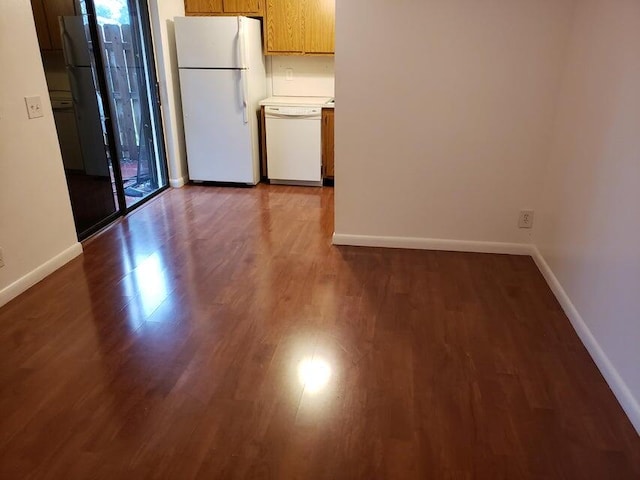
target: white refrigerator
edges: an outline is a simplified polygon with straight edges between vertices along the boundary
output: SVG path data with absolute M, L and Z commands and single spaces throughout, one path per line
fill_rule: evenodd
M 257 113 L 260 101 L 266 97 L 266 78 L 260 21 L 243 17 L 176 17 L 174 21 L 189 174 L 190 180 L 237 183 L 254 185 L 259 182 L 260 172 L 258 122 Z
M 59 16 L 60 34 L 62 39 L 64 56 L 77 127 L 77 135 L 79 139 L 82 155 L 83 170 L 87 175 L 110 178 L 109 161 L 103 124 L 105 118 L 96 84 L 92 50 L 86 17 L 80 16 Z

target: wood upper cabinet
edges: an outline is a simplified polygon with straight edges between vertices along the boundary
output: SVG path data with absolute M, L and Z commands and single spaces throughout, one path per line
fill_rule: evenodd
M 60 34 L 59 19 L 60 16 L 72 16 L 76 15 L 74 0 L 31 0 L 39 43 L 41 50 L 62 50 L 62 42 Z
M 260 5 L 258 0 L 223 0 L 223 9 L 224 13 L 244 13 L 251 12 L 258 13 L 260 10 Z
M 266 0 L 185 0 L 185 11 L 186 15 L 232 15 L 263 16 L 263 11 L 262 3 Z
M 333 54 L 335 50 L 335 0 L 266 0 L 266 23 L 265 34 L 266 54 L 276 55 L 291 54 Z
M 266 47 L 267 53 L 277 54 L 296 53 L 300 54 L 304 52 L 304 40 L 301 26 L 302 22 L 302 2 L 299 0 L 267 0 L 266 7 Z
M 243 15 L 257 17 L 266 16 L 263 26 L 266 55 L 332 55 L 335 50 L 335 0 L 185 0 L 185 15 Z
M 185 0 L 185 12 L 187 15 L 192 14 L 200 14 L 223 13 L 223 9 L 222 0 Z
M 334 123 L 335 113 L 334 109 L 324 108 L 322 111 L 322 151 L 323 173 L 323 178 L 334 178 L 334 161 L 335 153 L 334 134 L 335 128 Z
M 42 0 L 31 0 L 32 7 L 36 28 L 39 45 L 41 50 L 51 50 L 51 40 L 49 34 L 49 30 L 47 22 L 47 19 Z
M 305 0 L 304 30 L 305 34 L 305 53 L 322 54 L 330 54 L 335 52 L 335 0 Z

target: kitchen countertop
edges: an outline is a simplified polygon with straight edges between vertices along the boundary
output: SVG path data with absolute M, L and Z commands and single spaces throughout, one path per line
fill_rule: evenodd
M 334 108 L 336 103 L 332 102 L 333 98 L 329 97 L 301 97 L 279 96 L 272 96 L 261 101 L 260 106 L 296 106 L 311 107 Z

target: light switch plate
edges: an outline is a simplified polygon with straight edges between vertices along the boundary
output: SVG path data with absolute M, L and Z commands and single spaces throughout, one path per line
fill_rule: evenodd
M 29 97 L 25 97 L 25 101 L 28 113 L 29 119 L 33 119 L 43 117 L 43 111 L 41 97 L 39 96 L 31 96 Z

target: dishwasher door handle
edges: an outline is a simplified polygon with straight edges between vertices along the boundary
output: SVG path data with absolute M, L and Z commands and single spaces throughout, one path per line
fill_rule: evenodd
M 318 114 L 299 115 L 280 114 L 274 113 L 269 113 L 265 115 L 266 119 L 272 118 L 273 119 L 289 119 L 293 120 L 298 119 L 302 120 L 307 119 L 319 119 L 321 118 Z
M 267 106 L 265 109 L 265 117 L 268 118 L 297 119 L 321 119 L 322 114 L 322 110 L 319 108 L 279 106 Z

